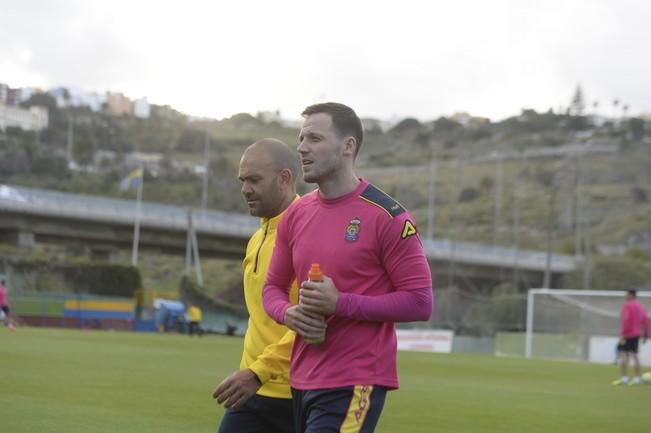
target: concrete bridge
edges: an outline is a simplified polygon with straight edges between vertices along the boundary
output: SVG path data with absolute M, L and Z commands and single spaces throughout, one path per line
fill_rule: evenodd
M 93 257 L 107 260 L 117 249 L 131 249 L 136 210 L 136 201 L 74 194 L 12 186 L 2 185 L 0 189 L 0 241 L 28 248 L 37 243 L 53 243 L 88 249 Z M 246 215 L 142 202 L 140 223 L 140 250 L 185 255 L 190 213 L 198 241 L 200 258 L 217 257 L 239 260 L 243 257 L 247 241 L 258 225 L 258 219 Z M 523 286 L 540 287 L 547 267 L 547 255 L 543 252 L 496 247 L 448 240 L 424 240 L 425 251 L 440 284 L 472 285 L 476 287 L 493 284 L 510 279 L 515 270 Z M 577 268 L 575 257 L 551 254 L 549 268 L 553 287 L 561 275 Z

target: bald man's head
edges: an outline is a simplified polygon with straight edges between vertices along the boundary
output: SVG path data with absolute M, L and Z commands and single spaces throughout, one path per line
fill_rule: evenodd
M 285 143 L 279 140 L 271 138 L 265 138 L 255 142 L 247 147 L 242 157 L 243 158 L 248 154 L 256 155 L 256 157 L 263 158 L 277 170 L 286 169 L 290 170 L 294 179 L 297 177 L 299 169 L 299 158 L 297 152 Z
M 244 152 L 240 161 L 239 174 L 239 179 L 242 184 L 241 191 L 248 204 L 251 215 L 266 218 L 271 218 L 281 213 L 293 201 L 296 191 L 295 181 L 298 171 L 298 154 L 286 144 L 276 139 L 266 138 L 257 141 L 249 146 Z

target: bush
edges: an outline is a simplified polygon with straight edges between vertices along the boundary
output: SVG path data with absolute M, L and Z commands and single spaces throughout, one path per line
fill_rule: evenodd
M 465 187 L 461 192 L 459 196 L 459 201 L 462 202 L 468 202 L 473 201 L 480 197 L 480 194 L 478 190 L 474 188 L 470 187 Z
M 65 292 L 81 293 L 110 296 L 131 297 L 137 288 L 142 287 L 141 275 L 136 267 L 107 264 L 58 264 L 43 260 L 16 261 L 12 266 L 22 282 L 21 289 L 30 291 Z
M 66 281 L 70 283 L 75 292 L 80 292 L 99 295 L 129 297 L 133 296 L 136 289 L 142 287 L 141 275 L 136 267 L 128 266 L 105 264 L 90 264 L 88 265 L 69 265 L 61 267 L 61 271 Z
M 625 256 L 630 258 L 636 260 L 651 262 L 651 253 L 641 248 L 637 247 L 628 250 L 625 254 Z
M 642 188 L 638 186 L 633 186 L 631 190 L 631 193 L 633 198 L 633 202 L 636 204 L 640 204 L 648 202 L 648 196 L 645 190 L 645 189 Z

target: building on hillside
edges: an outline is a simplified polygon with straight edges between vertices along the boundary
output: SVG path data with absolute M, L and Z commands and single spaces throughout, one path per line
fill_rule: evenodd
M 199 164 L 191 161 L 171 159 L 171 168 L 177 172 L 181 172 L 194 175 L 201 177 L 205 174 L 206 170 L 206 166 L 203 164 Z
M 473 116 L 466 112 L 457 112 L 452 115 L 449 119 L 454 121 L 460 124 L 465 127 L 475 128 L 490 123 L 489 119 L 482 117 L 477 116 Z
M 106 95 L 95 92 L 85 93 L 83 100 L 83 104 L 89 107 L 92 111 L 96 112 L 100 112 L 106 102 Z
M 8 96 L 9 87 L 8 85 L 4 83 L 0 83 L 0 103 L 6 105 Z
M 39 93 L 41 90 L 37 88 L 31 87 L 25 87 L 20 89 L 20 93 L 18 97 L 19 104 L 26 101 L 31 98 L 34 94 Z
M 4 83 L 0 83 L 0 103 L 10 106 L 17 106 L 26 101 L 35 93 L 36 93 L 40 90 L 32 87 L 18 88 L 12 88 L 8 85 Z
M 18 88 L 8 88 L 7 96 L 6 101 L 6 105 L 11 106 L 15 106 L 19 105 L 22 100 L 22 89 Z
M 24 130 L 31 131 L 38 131 L 47 128 L 49 123 L 48 112 L 46 108 L 34 106 L 28 109 L 23 109 L 18 107 L 0 104 L 0 130 L 6 130 L 7 127 L 18 127 Z
M 133 115 L 138 118 L 147 119 L 150 117 L 150 105 L 146 97 L 142 97 L 133 101 Z
M 133 112 L 133 105 L 130 99 L 120 92 L 116 93 L 107 92 L 106 105 L 107 111 L 111 114 L 118 116 L 125 115 L 131 115 Z
M 106 101 L 106 96 L 95 92 L 87 92 L 83 90 L 75 88 L 69 88 L 70 98 L 70 105 L 76 107 L 88 107 L 94 112 L 98 112 L 102 110 L 103 105 Z
M 373 118 L 362 118 L 361 120 L 365 131 L 371 132 L 374 131 L 382 132 L 383 130 L 383 126 L 384 126 L 381 120 Z
M 274 122 L 278 123 L 282 123 L 282 119 L 280 110 L 276 110 L 274 111 L 259 111 L 257 114 L 257 118 L 263 122 L 268 124 Z
M 109 150 L 97 150 L 93 156 L 93 165 L 100 167 L 107 165 L 113 164 L 117 158 L 117 153 L 113 151 Z
M 58 108 L 64 108 L 69 106 L 70 98 L 70 93 L 66 87 L 57 87 L 48 90 L 48 92 L 55 100 Z
M 131 169 L 139 167 L 144 167 L 147 172 L 154 177 L 158 175 L 161 163 L 164 157 L 161 153 L 157 153 L 130 152 L 125 157 L 125 165 Z
M 106 97 L 103 95 L 96 92 L 87 92 L 78 88 L 72 87 L 68 88 L 64 87 L 58 87 L 49 90 L 48 92 L 55 100 L 58 108 L 71 107 L 89 107 L 92 111 L 97 112 L 101 111 L 103 105 L 106 101 Z

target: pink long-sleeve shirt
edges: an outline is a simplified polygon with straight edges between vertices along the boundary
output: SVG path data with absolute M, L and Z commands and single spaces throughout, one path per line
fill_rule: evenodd
M 647 313 L 641 303 L 635 299 L 630 299 L 622 305 L 621 316 L 621 337 L 632 338 L 643 336 L 644 338 L 648 338 L 649 332 L 649 319 Z
M 287 210 L 278 228 L 276 243 L 263 293 L 264 308 L 278 323 L 283 323 L 286 310 L 290 307 L 288 292 L 292 279 L 305 282 L 311 263 L 319 263 L 324 274 L 332 279 L 339 292 L 335 314 L 328 319 L 325 343 L 318 345 L 306 344 L 299 335 L 295 341 L 290 372 L 290 383 L 295 388 L 304 390 L 366 384 L 397 388 L 399 384 L 397 375 L 395 322 L 428 320 L 431 315 L 433 302 L 431 273 L 413 219 L 405 209 L 390 197 L 361 178 L 360 184 L 353 192 L 333 200 L 322 199 L 317 191 L 305 195 Z
M 8 300 L 7 289 L 4 285 L 0 284 L 0 306 L 7 306 L 8 304 Z

